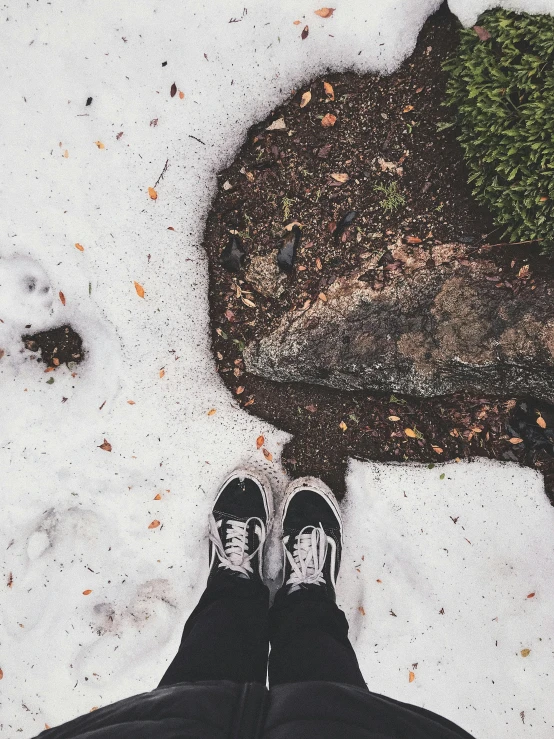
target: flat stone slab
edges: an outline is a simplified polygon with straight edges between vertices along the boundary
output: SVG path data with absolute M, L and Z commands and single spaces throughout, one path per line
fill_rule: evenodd
M 340 389 L 381 391 L 429 397 L 467 390 L 496 395 L 530 395 L 554 401 L 554 282 L 551 277 L 529 273 L 525 267 L 515 275 L 502 275 L 495 261 L 485 258 L 473 259 L 470 247 L 459 244 L 445 244 L 426 249 L 399 243 L 378 260 L 370 260 L 365 270 L 338 280 L 329 288 L 326 295 L 307 308 L 286 313 L 274 331 L 247 346 L 243 355 L 247 370 L 274 381 L 314 383 Z

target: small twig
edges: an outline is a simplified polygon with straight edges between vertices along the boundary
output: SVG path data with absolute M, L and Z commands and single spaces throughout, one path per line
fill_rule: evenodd
M 168 158 L 166 161 L 163 169 L 154 186 L 154 189 L 158 184 L 163 178 L 168 168 L 168 164 L 169 160 Z
M 204 142 L 198 138 L 194 136 L 189 134 L 188 136 L 193 139 L 197 141 L 203 145 L 206 145 L 205 142 Z
M 517 242 L 504 242 L 493 244 L 487 244 L 482 246 L 485 246 L 493 247 L 498 246 L 505 246 L 520 245 L 530 243 L 537 243 L 542 241 L 544 239 L 531 239 L 533 240 L 529 240 Z

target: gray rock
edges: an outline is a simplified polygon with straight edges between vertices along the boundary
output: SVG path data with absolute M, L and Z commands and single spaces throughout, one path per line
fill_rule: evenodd
M 251 372 L 279 382 L 301 381 L 343 389 L 394 392 L 428 397 L 465 390 L 486 394 L 528 394 L 554 401 L 554 282 L 539 275 L 531 275 L 535 283 L 531 290 L 530 277 L 519 292 L 496 285 L 504 280 L 493 261 L 467 259 L 467 246 L 459 244 L 438 245 L 429 251 L 399 245 L 391 250 L 394 261 L 381 268 L 373 259 L 373 269 L 337 280 L 328 290 L 326 302 L 319 300 L 306 310 L 287 313 L 272 333 L 247 346 L 244 353 L 245 366 Z M 511 275 L 513 284 L 525 281 Z
M 286 288 L 286 276 L 280 272 L 276 262 L 275 253 L 265 256 L 254 256 L 251 260 L 245 276 L 246 280 L 255 291 L 267 297 L 279 298 Z

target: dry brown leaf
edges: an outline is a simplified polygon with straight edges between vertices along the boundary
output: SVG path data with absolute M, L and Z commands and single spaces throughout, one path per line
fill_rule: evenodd
M 405 435 L 409 437 L 410 438 L 417 438 L 417 436 L 414 430 L 410 428 L 405 428 L 404 431 Z
M 211 408 L 207 413 L 208 416 L 212 416 L 216 413 L 216 409 L 215 408 Z
M 177 87 L 175 82 L 171 84 L 170 93 L 171 98 L 172 98 L 176 95 L 177 91 Z
M 400 417 L 393 415 L 392 415 L 388 417 L 388 420 L 393 421 L 399 421 L 400 419 Z
M 358 609 L 362 616 L 365 616 L 365 608 L 364 610 L 363 606 L 359 606 Z
M 442 454 L 444 450 L 440 447 L 438 446 L 434 446 L 433 444 L 432 449 L 438 454 Z
M 521 656 L 525 658 L 526 657 L 529 655 L 531 650 L 528 648 L 526 648 L 521 650 Z
M 415 673 L 412 671 L 410 671 L 409 674 L 409 683 L 412 683 L 415 679 Z
M 246 298 L 242 297 L 241 298 L 242 302 L 248 307 L 255 308 L 256 306 L 256 304 L 252 301 Z
M 306 410 L 311 413 L 316 413 L 317 411 L 317 406 L 313 404 L 312 404 L 305 407 Z
M 343 421 L 340 422 L 339 427 L 343 432 L 347 430 L 347 426 L 345 422 Z
M 509 442 L 514 445 L 515 445 L 519 444 L 523 442 L 523 439 L 518 437 L 513 437 L 509 439 Z
M 11 571 L 9 574 L 7 585 L 10 588 L 14 587 L 13 586 L 13 574 Z
M 86 596 L 87 595 L 91 594 L 92 592 L 92 590 L 91 589 L 87 589 L 82 592 L 82 594 Z
M 311 91 L 306 91 L 302 96 L 300 104 L 300 108 L 302 108 L 306 106 L 310 101 L 312 96 Z
M 262 451 L 264 455 L 264 456 L 268 461 L 272 461 L 273 460 L 273 456 L 267 449 L 263 448 Z
M 409 244 L 417 244 L 422 243 L 422 240 L 419 238 L 415 236 L 409 236 L 407 237 L 406 238 L 406 242 Z
M 52 727 L 46 723 L 44 725 L 45 730 L 46 729 L 50 729 Z
M 237 395 L 239 395 L 243 393 L 245 389 L 245 387 L 243 386 L 239 386 L 235 391 Z
M 148 525 L 148 529 L 152 529 L 156 528 L 160 526 L 160 521 L 156 519 L 155 519 Z
M 331 173 L 330 177 L 337 181 L 343 183 L 347 182 L 349 179 L 349 175 L 346 173 Z
M 161 500 L 162 498 L 160 493 L 158 493 L 154 498 L 154 500 Z
M 97 141 L 95 142 L 94 142 L 99 149 L 104 149 L 105 147 L 105 146 L 101 141 Z
M 334 91 L 333 86 L 329 83 L 324 81 L 323 85 L 325 93 L 327 96 L 329 100 L 334 101 L 335 99 Z
M 410 105 L 408 105 L 404 107 L 402 112 L 405 113 L 407 113 L 413 110 L 414 108 L 414 106 Z
M 99 445 L 98 449 L 99 448 L 105 451 L 110 452 L 112 451 L 112 446 L 104 437 L 104 441 L 103 444 Z
M 321 301 L 325 302 L 327 301 L 327 297 L 322 291 L 318 296 Z
M 79 243 L 75 243 L 75 248 L 82 252 L 84 251 L 84 247 L 80 244 Z
M 309 27 L 310 26 L 306 25 L 303 30 L 301 36 L 302 40 L 304 40 L 308 37 L 309 33 Z
M 0 680 L 3 679 L 4 675 L 2 670 L 0 667 Z
M 323 270 L 322 269 L 322 262 L 320 258 L 318 256 L 316 259 L 315 265 L 316 263 L 316 269 L 319 271 Z
M 330 127 L 334 126 L 337 119 L 336 116 L 330 113 L 327 113 L 323 118 L 321 121 L 321 125 L 324 127 Z
M 175 228 L 171 226 L 166 229 L 174 232 L 175 232 Z
M 264 437 L 265 436 L 261 435 L 257 437 L 256 444 L 257 449 L 259 449 L 264 445 L 265 441 Z
M 64 305 L 65 307 L 66 303 L 66 300 L 63 292 L 60 291 L 59 294 L 59 298 L 63 306 Z
M 137 295 L 141 298 L 145 298 L 145 291 L 143 287 L 139 283 L 135 281 L 134 284 Z
M 336 8 L 324 7 L 314 11 L 314 13 L 320 17 L 325 18 L 331 17 L 333 14 Z
M 136 404 L 135 401 L 131 400 L 129 400 L 126 402 L 130 405 L 134 405 Z
M 162 368 L 159 372 L 159 378 L 161 379 L 163 378 L 165 374 L 165 370 Z
M 536 422 L 542 429 L 546 428 L 546 422 L 542 416 L 542 415 L 539 414 L 539 416 L 536 421 Z
M 153 187 L 149 187 L 148 190 L 149 197 L 153 200 L 156 200 L 158 196 L 157 192 Z
M 491 35 L 487 29 L 481 26 L 476 25 L 472 28 L 477 35 L 480 40 L 483 41 L 489 40 L 491 37 Z
M 529 593 L 527 596 L 528 599 L 533 598 L 535 596 L 535 592 L 531 592 L 533 593 Z

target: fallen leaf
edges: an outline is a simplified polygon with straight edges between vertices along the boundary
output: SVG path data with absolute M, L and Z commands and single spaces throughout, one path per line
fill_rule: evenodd
M 417 438 L 417 436 L 414 430 L 410 428 L 405 428 L 404 431 L 405 435 L 409 437 L 410 438 Z
M 295 20 L 293 23 L 293 25 L 300 25 L 301 21 L 299 20 Z
M 546 428 L 546 422 L 542 416 L 542 415 L 539 414 L 539 416 L 536 421 L 536 422 L 542 429 Z
M 304 40 L 308 37 L 309 33 L 309 27 L 307 24 L 303 29 L 301 36 L 302 40 Z
M 362 616 L 365 616 L 365 608 L 364 610 L 363 606 L 359 606 L 358 609 Z
M 75 248 L 82 252 L 84 251 L 84 247 L 80 244 L 79 243 L 75 243 Z
M 152 200 L 156 200 L 158 196 L 157 192 L 154 188 L 150 187 L 149 186 L 148 191 L 149 196 Z
M 311 96 L 311 91 L 306 91 L 302 96 L 300 104 L 300 108 L 302 108 L 306 106 L 310 102 L 312 95 Z
M 145 298 L 145 291 L 143 287 L 139 283 L 135 281 L 134 284 L 137 295 L 141 298 Z
M 245 389 L 245 387 L 243 386 L 239 386 L 235 391 L 237 395 L 239 395 L 243 393 Z
M 409 236 L 407 237 L 406 238 L 406 242 L 409 244 L 417 244 L 422 243 L 422 240 L 420 238 L 413 236 Z
M 541 201 L 539 202 L 545 202 L 549 200 L 548 196 L 541 196 L 539 200 Z
M 68 150 L 65 150 L 63 155 L 65 159 L 69 157 L 69 153 Z
M 409 674 L 409 683 L 412 683 L 415 679 L 415 673 L 412 671 L 410 671 Z
M 433 444 L 432 448 L 437 454 L 441 454 L 443 453 L 443 449 L 441 447 L 435 446 Z
M 101 141 L 97 141 L 95 142 L 94 142 L 99 149 L 104 149 L 105 147 L 105 146 Z
M 318 256 L 316 259 L 315 265 L 316 263 L 316 269 L 319 271 L 323 270 L 322 269 L 322 262 L 320 258 Z
M 533 592 L 527 595 L 528 600 L 529 599 L 534 597 L 535 596 L 535 592 Z
M 64 305 L 65 307 L 66 303 L 66 300 L 63 292 L 60 291 L 59 294 L 59 298 L 63 306 Z
M 336 8 L 324 7 L 314 11 L 315 14 L 323 18 L 327 18 L 332 16 Z
M 481 26 L 476 25 L 472 28 L 480 40 L 481 41 L 485 41 L 490 39 L 491 35 L 487 29 Z
M 167 230 L 174 231 L 175 231 L 175 228 L 171 226 L 167 228 Z
M 529 264 L 522 266 L 518 272 L 518 278 L 522 279 L 526 279 L 528 277 L 529 273 Z
M 331 173 L 331 177 L 335 180 L 339 182 L 344 183 L 348 181 L 350 176 L 346 173 Z
M 161 500 L 161 495 L 158 493 L 154 498 L 154 500 Z
M 326 158 L 328 156 L 330 151 L 332 147 L 332 143 L 327 143 L 329 144 L 325 144 L 323 147 L 322 146 L 318 152 L 318 157 L 322 158 Z
M 262 451 L 264 455 L 264 456 L 268 461 L 272 461 L 273 460 L 273 456 L 267 449 L 263 448 Z
M 184 99 L 185 96 L 184 92 L 180 91 L 179 92 L 179 97 L 180 99 Z
M 84 590 L 82 594 L 86 596 L 92 593 L 92 590 L 90 589 L 86 589 L 88 590 Z
M 165 374 L 165 371 L 162 367 L 159 372 L 159 378 L 161 379 L 163 378 Z
M 134 405 L 136 404 L 135 401 L 131 400 L 129 400 L 126 402 L 130 405 Z
M 170 92 L 171 99 L 172 98 L 176 95 L 177 91 L 177 88 L 175 83 L 174 83 L 171 85 Z
M 523 442 L 523 439 L 518 437 L 513 437 L 509 439 L 509 442 L 514 445 L 515 445 L 519 444 Z
M 264 437 L 265 436 L 261 435 L 257 437 L 256 444 L 257 449 L 259 449 L 264 445 L 265 441 Z
M 0 680 L 3 679 L 4 674 L 3 673 L 2 669 L 0 667 Z
M 392 415 L 388 417 L 388 420 L 393 421 L 399 421 L 400 419 L 400 417 L 393 415 Z
M 339 427 L 343 432 L 347 430 L 347 426 L 345 422 L 343 421 L 340 422 Z
M 334 92 L 334 90 L 331 84 L 327 82 L 323 83 L 324 90 L 329 100 L 334 101 L 335 97 Z
M 402 112 L 405 113 L 407 113 L 413 110 L 414 108 L 414 106 L 410 105 L 408 105 L 404 107 Z
M 216 409 L 215 408 L 211 408 L 207 413 L 208 416 L 212 416 L 216 413 Z
M 255 308 L 256 306 L 256 304 L 252 301 L 246 298 L 242 297 L 241 298 L 242 302 L 248 307 Z
M 321 301 L 325 302 L 327 301 L 327 297 L 322 291 L 318 296 Z
M 44 725 L 45 730 L 46 729 L 50 729 L 52 727 L 46 723 Z
M 529 655 L 531 650 L 528 648 L 526 648 L 521 650 L 521 656 L 525 658 L 526 657 Z
M 330 127 L 334 126 L 337 119 L 336 116 L 330 113 L 327 113 L 323 118 L 320 124 L 324 127 Z
M 267 131 L 280 130 L 286 130 L 287 128 L 285 121 L 283 117 L 281 117 L 273 122 L 267 127 L 266 128 Z
M 160 521 L 156 519 L 150 523 L 148 527 L 149 529 L 153 529 L 159 527 L 160 525 Z
M 306 410 L 311 413 L 316 413 L 317 411 L 317 406 L 316 406 L 312 404 L 305 407 Z
M 13 574 L 11 571 L 9 574 L 7 585 L 10 588 L 14 587 L 13 586 Z
M 99 445 L 98 449 L 99 448 L 105 451 L 110 452 L 112 451 L 112 446 L 104 437 L 104 441 L 103 444 Z

